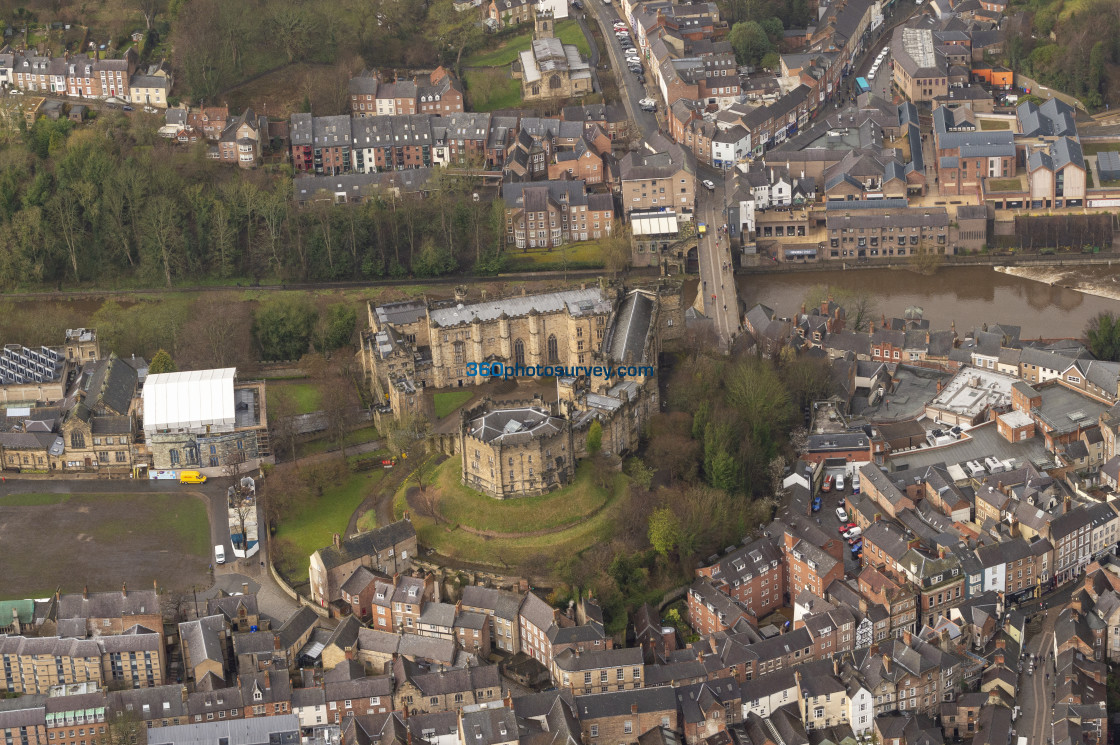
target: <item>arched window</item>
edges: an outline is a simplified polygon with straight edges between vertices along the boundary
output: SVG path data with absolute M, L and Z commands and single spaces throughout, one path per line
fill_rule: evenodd
M 558 347 L 555 335 L 549 335 L 547 342 L 547 347 L 548 361 L 553 364 L 558 363 Z
M 514 350 L 514 364 L 524 366 L 525 362 L 525 353 L 523 341 L 519 339 L 515 341 Z
M 85 447 L 84 436 L 82 432 L 76 431 L 71 432 L 71 447 L 76 449 Z
M 551 75 L 549 82 L 549 87 L 552 89 L 557 89 L 561 88 L 562 84 L 562 80 L 558 74 Z

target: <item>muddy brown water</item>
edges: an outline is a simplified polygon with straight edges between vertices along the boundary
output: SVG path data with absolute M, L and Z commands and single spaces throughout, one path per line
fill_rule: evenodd
M 946 267 L 927 277 L 908 270 L 878 269 L 851 271 L 817 271 L 782 274 L 741 275 L 737 281 L 740 298 L 747 309 L 760 302 L 784 316 L 793 315 L 810 292 L 822 285 L 872 293 L 876 297 L 878 309 L 888 317 L 899 316 L 910 306 L 920 306 L 933 329 L 947 329 L 954 321 L 959 333 L 987 322 L 1020 325 L 1023 339 L 1039 338 L 1080 337 L 1088 320 L 1105 309 L 1120 313 L 1120 301 L 1109 299 L 998 272 L 989 267 Z M 1085 267 L 1083 271 L 1096 274 L 1114 271 L 1101 267 Z

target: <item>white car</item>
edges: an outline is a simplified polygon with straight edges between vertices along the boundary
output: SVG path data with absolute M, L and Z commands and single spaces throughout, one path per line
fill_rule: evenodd
M 641 64 L 641 58 L 632 55 L 625 58 L 628 64 Z
M 639 100 L 639 105 L 643 107 L 652 106 L 656 106 L 656 100 L 651 98 L 643 98 Z
M 710 180 L 703 180 L 702 185 L 710 191 L 715 191 L 715 184 Z
M 868 81 L 874 80 L 875 74 L 874 72 L 869 72 L 866 77 Z
M 848 522 L 848 516 L 846 512 L 843 507 L 836 508 L 836 514 L 841 523 L 843 524 Z
M 843 491 L 845 487 L 845 475 L 841 474 L 836 477 L 835 486 L 836 491 Z
M 886 55 L 889 51 L 889 46 L 884 46 L 886 47 L 883 47 L 880 53 L 880 55 Z

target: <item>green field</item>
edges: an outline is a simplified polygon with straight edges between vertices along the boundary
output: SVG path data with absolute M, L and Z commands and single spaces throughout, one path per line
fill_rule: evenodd
M 522 33 L 508 37 L 492 49 L 481 50 L 464 59 L 462 64 L 466 67 L 498 67 L 512 64 L 520 52 L 530 48 L 533 37 L 531 24 L 525 24 L 526 30 Z M 577 21 L 573 19 L 565 19 L 556 24 L 556 35 L 564 44 L 574 44 L 585 57 L 590 56 L 590 46 Z
M 305 414 L 319 410 L 321 396 L 319 388 L 314 383 L 306 382 L 271 382 L 266 386 L 268 405 L 270 410 L 282 396 L 290 398 L 294 406 L 294 414 Z
M 346 480 L 336 484 L 319 498 L 305 501 L 287 514 L 277 530 L 276 539 L 289 539 L 298 547 L 301 554 L 309 556 L 317 550 L 330 544 L 334 533 L 345 533 L 352 514 L 384 476 L 384 470 L 377 469 L 363 473 L 353 473 Z
M 503 109 L 516 108 L 521 102 L 521 82 L 509 76 L 508 71 L 501 71 L 502 76 L 500 84 L 495 84 L 491 90 L 481 93 L 489 83 L 485 81 L 486 76 L 499 72 L 492 69 L 482 69 L 466 70 L 464 74 L 471 111 L 486 112 Z
M 1084 156 L 1096 155 L 1102 152 L 1115 151 L 1120 151 L 1120 141 L 1115 142 L 1093 143 L 1088 143 L 1082 142 L 1081 146 Z
M 573 485 L 543 496 L 511 500 L 494 500 L 466 489 L 458 483 L 459 460 L 452 458 L 439 466 L 431 488 L 442 488 L 439 509 L 447 522 L 438 523 L 432 518 L 412 510 L 412 521 L 417 530 L 420 543 L 444 556 L 499 567 L 517 564 L 531 557 L 545 555 L 555 557 L 579 552 L 596 543 L 610 540 L 615 519 L 623 519 L 629 496 L 628 478 L 622 474 L 616 475 L 610 493 L 595 488 L 591 481 L 591 467 L 585 463 L 579 470 Z M 491 538 L 470 533 L 455 526 L 461 523 L 480 529 L 509 533 L 534 531 L 552 527 L 570 526 L 545 535 Z M 394 514 L 399 518 L 406 508 L 406 486 L 399 490 L 394 501 Z M 442 500 L 445 493 L 451 496 L 445 506 Z M 585 519 L 581 518 L 597 509 L 596 513 Z M 405 485 L 415 485 L 410 479 Z
M 444 418 L 471 399 L 474 394 L 470 391 L 450 391 L 434 394 L 434 408 L 435 416 L 440 419 Z
M 509 253 L 509 270 L 514 271 L 533 271 L 596 268 L 604 267 L 601 247 L 597 242 L 587 241 L 568 244 L 557 249 L 547 250 L 533 250 Z

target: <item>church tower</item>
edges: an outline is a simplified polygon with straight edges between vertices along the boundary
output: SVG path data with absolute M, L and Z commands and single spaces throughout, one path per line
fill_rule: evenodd
M 547 39 L 554 38 L 554 15 L 552 10 L 538 5 L 534 7 L 534 39 Z

